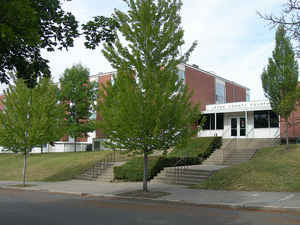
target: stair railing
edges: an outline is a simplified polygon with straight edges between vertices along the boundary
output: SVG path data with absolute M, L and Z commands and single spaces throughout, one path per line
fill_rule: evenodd
M 88 170 L 91 174 L 93 178 L 95 178 L 101 175 L 104 171 L 105 170 L 114 162 L 115 162 L 120 158 L 120 154 L 119 150 L 113 150 L 113 152 L 111 152 L 102 159 L 98 161 L 89 169 Z M 98 168 L 97 170 L 96 167 L 100 167 L 100 172 Z
M 278 140 L 280 145 L 280 129 L 279 127 L 275 133 L 274 137 L 272 139 L 272 146 L 274 146 L 278 144 Z

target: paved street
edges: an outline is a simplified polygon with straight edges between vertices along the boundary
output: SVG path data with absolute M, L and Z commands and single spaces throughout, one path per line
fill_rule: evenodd
M 53 194 L 33 191 L 7 190 L 0 189 L 0 225 L 14 225 L 18 224 L 27 225 L 83 225 L 118 224 L 123 225 L 165 224 L 175 225 L 183 224 L 196 225 L 203 224 L 207 225 L 234 224 L 238 225 L 245 224 L 300 224 L 300 213 L 295 213 L 260 211 L 252 211 L 232 209 L 213 208 L 209 208 L 186 204 L 151 201 L 131 200 L 98 197 L 88 198 L 71 195 Z

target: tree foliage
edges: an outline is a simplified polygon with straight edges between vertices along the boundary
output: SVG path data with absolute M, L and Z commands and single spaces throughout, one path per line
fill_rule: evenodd
M 73 47 L 73 40 L 79 35 L 78 30 L 78 23 L 72 14 L 64 11 L 61 7 L 61 0 L 1 0 L 0 3 L 0 12 L 1 16 L 0 21 L 0 81 L 7 83 L 9 80 L 8 71 L 15 70 L 17 78 L 23 78 L 29 87 L 33 87 L 37 83 L 37 78 L 41 76 L 50 77 L 50 72 L 47 60 L 41 56 L 41 49 L 45 49 L 48 51 L 54 51 L 56 47 L 59 49 Z
M 18 78 L 23 78 L 28 87 L 33 87 L 37 84 L 38 77 L 50 77 L 50 71 L 47 60 L 41 56 L 41 50 L 51 51 L 66 49 L 73 47 L 74 39 L 80 35 L 76 18 L 69 12 L 65 12 L 62 8 L 61 3 L 65 0 L 0 0 L 0 83 L 9 83 L 9 72 L 13 70 Z M 115 40 L 117 25 L 112 18 L 100 16 L 95 18 L 82 26 L 83 34 L 86 39 L 85 44 L 87 48 L 93 48 L 103 41 L 109 42 Z
M 113 43 L 104 45 L 103 54 L 117 71 L 114 84 L 105 84 L 100 91 L 99 111 L 102 119 L 99 126 L 107 138 L 107 144 L 113 148 L 134 150 L 144 154 L 144 179 L 143 190 L 147 192 L 147 171 L 148 155 L 154 150 L 164 150 L 183 142 L 197 131 L 191 126 L 198 118 L 197 106 L 192 106 L 190 102 L 190 94 L 182 81 L 178 76 L 178 65 L 186 61 L 196 45 L 195 42 L 185 55 L 180 56 L 179 49 L 184 43 L 183 37 L 184 33 L 181 25 L 180 9 L 183 3 L 179 0 L 170 1 L 164 0 L 125 0 L 130 10 L 126 13 L 116 10 L 114 18 L 119 25 L 119 30 L 129 45 L 123 45 L 118 37 Z
M 271 25 L 273 26 L 282 25 L 287 32 L 287 33 L 290 37 L 291 38 L 295 40 L 299 43 L 300 39 L 300 1 L 298 0 L 287 0 L 287 2 L 282 10 L 282 15 L 266 14 L 265 15 L 260 12 L 258 12 L 259 16 L 265 20 Z M 297 53 L 299 55 L 300 51 L 300 47 L 298 44 Z
M 6 149 L 15 152 L 22 152 L 25 158 L 23 180 L 23 184 L 25 184 L 26 161 L 26 157 L 33 147 L 41 146 L 43 144 L 57 140 L 64 134 L 65 120 L 64 105 L 58 103 L 58 88 L 48 79 L 42 79 L 35 88 L 31 89 L 27 87 L 25 83 L 22 79 L 18 79 L 15 84 L 10 85 L 8 89 L 4 93 L 4 97 L 1 101 L 3 108 L 0 112 L 0 146 L 2 146 Z
M 298 81 L 298 64 L 295 58 L 295 55 L 290 41 L 283 26 L 279 26 L 276 33 L 276 45 L 268 64 L 267 68 L 264 69 L 261 78 L 264 91 L 265 95 L 270 101 L 272 108 L 272 110 L 285 119 L 286 123 L 286 136 L 288 139 L 288 118 L 291 112 L 295 109 L 296 103 L 298 96 L 298 91 L 297 87 Z
M 87 135 L 87 132 L 95 131 L 95 120 L 90 118 L 94 111 L 94 102 L 96 101 L 97 93 L 97 82 L 89 82 L 89 70 L 81 65 L 77 64 L 65 70 L 63 76 L 60 80 L 61 89 L 60 94 L 60 100 L 65 103 L 66 107 L 67 134 L 75 139 L 75 143 L 77 137 L 82 137 Z

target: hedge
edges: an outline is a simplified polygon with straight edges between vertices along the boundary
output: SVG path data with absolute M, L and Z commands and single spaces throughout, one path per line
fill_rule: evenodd
M 177 166 L 188 165 L 195 165 L 201 163 L 201 158 L 197 157 L 184 158 L 174 157 L 167 157 L 163 156 L 157 157 L 149 157 L 148 162 L 148 174 L 147 179 L 150 180 L 165 167 Z M 143 157 L 135 157 L 123 165 L 118 167 L 114 167 L 114 173 L 115 179 L 121 179 L 129 181 L 142 181 L 143 179 L 144 161 Z
M 222 138 L 218 137 L 211 137 L 207 138 L 194 138 L 187 146 L 180 148 L 175 149 L 171 154 L 167 156 L 163 156 L 149 157 L 148 162 L 148 174 L 147 179 L 149 180 L 153 178 L 157 174 L 165 167 L 179 166 L 188 165 L 195 165 L 199 164 L 211 154 L 217 148 L 221 147 L 222 143 Z M 119 167 L 114 167 L 114 175 L 116 179 L 121 179 L 129 181 L 142 181 L 143 179 L 144 161 L 143 157 L 135 157 L 128 161 L 123 165 Z M 192 151 L 192 157 L 178 157 L 178 149 L 186 151 Z

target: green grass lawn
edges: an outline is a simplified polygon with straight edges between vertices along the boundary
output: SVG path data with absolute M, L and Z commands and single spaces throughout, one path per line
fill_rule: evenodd
M 221 147 L 221 142 L 222 140 L 215 137 L 202 137 L 198 138 L 191 138 L 185 146 L 178 146 L 173 149 L 173 151 L 168 154 L 168 156 L 175 157 L 197 157 L 205 155 L 210 154 L 210 148 L 214 148 L 215 149 Z
M 111 151 L 104 151 L 100 152 L 88 152 L 66 153 L 52 153 L 36 154 L 32 154 L 28 157 L 27 172 L 27 181 L 61 181 L 65 180 L 72 179 L 72 177 L 81 173 L 86 169 L 90 167 L 97 161 L 102 159 L 106 155 Z M 10 181 L 21 180 L 22 173 L 23 167 L 23 155 L 19 154 L 0 154 L 0 180 L 5 180 Z
M 291 148 L 287 152 L 283 146 L 280 146 L 262 149 L 258 151 L 253 159 L 247 162 L 220 170 L 213 175 L 206 181 L 201 184 L 191 187 L 194 188 L 204 189 L 227 190 L 256 191 L 261 191 L 300 192 L 300 144 L 296 145 L 291 145 Z

